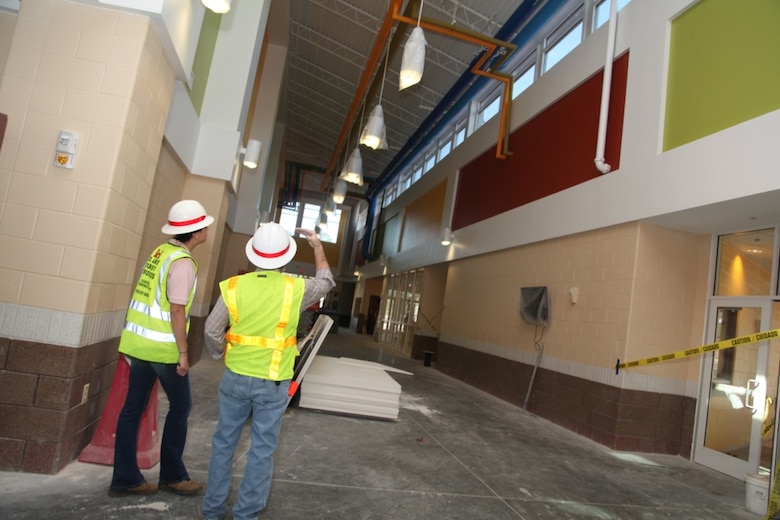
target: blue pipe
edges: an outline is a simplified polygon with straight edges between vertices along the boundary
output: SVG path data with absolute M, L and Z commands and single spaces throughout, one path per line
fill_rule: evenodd
M 421 148 L 427 146 L 440 127 L 451 122 L 452 114 L 458 114 L 463 107 L 469 103 L 475 92 L 483 87 L 491 79 L 475 75 L 470 72 L 480 56 L 475 56 L 464 74 L 456 82 L 438 104 L 435 111 L 429 115 L 379 176 L 377 182 L 371 185 L 366 194 L 367 199 L 375 197 L 391 181 L 395 178 L 406 163 L 409 156 Z M 567 0 L 548 1 L 521 31 L 520 28 L 528 19 L 540 0 L 524 0 L 496 34 L 495 39 L 512 42 L 520 50 Z M 486 67 L 497 58 L 492 57 L 486 63 Z
M 368 261 L 375 259 L 370 253 L 371 242 L 370 238 L 374 217 L 374 203 L 386 185 L 396 177 L 410 155 L 429 144 L 432 136 L 436 135 L 440 127 L 451 122 L 452 114 L 458 114 L 463 107 L 469 103 L 475 92 L 483 87 L 491 79 L 475 75 L 470 72 L 480 56 L 475 56 L 467 70 L 456 82 L 439 103 L 436 108 L 424 121 L 366 192 L 366 200 L 370 203 L 362 249 L 363 258 Z M 529 22 L 528 20 L 540 0 L 524 0 L 494 36 L 498 40 L 509 41 L 521 49 L 554 14 L 567 0 L 549 0 Z M 486 62 L 487 66 L 496 59 L 495 55 Z M 522 27 L 527 20 L 527 25 Z

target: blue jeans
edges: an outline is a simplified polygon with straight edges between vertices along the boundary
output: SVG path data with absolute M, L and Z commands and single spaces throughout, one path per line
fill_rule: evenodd
M 177 365 L 156 363 L 146 361 L 126 356 L 131 361 L 127 396 L 117 422 L 114 452 L 114 468 L 111 489 L 122 490 L 140 485 L 145 480 L 139 469 L 136 456 L 138 432 L 141 417 L 148 403 L 155 381 L 159 379 L 160 383 L 168 398 L 169 404 L 169 411 L 166 417 L 161 442 L 159 479 L 164 482 L 175 483 L 190 478 L 182 460 L 187 434 L 187 423 L 192 404 L 189 375 L 179 376 L 176 372 Z M 121 354 L 118 363 L 126 362 Z
M 273 454 L 276 448 L 282 417 L 287 405 L 287 396 L 290 380 L 277 382 L 237 374 L 226 368 L 219 386 L 219 418 L 212 441 L 212 449 L 208 470 L 207 489 L 202 503 L 201 512 L 206 519 L 221 518 L 225 514 L 232 477 L 233 457 L 246 421 L 251 416 L 251 444 L 243 477 L 240 484 L 237 501 L 233 508 L 233 520 L 256 519 L 260 511 L 266 506 L 270 490 L 273 472 Z

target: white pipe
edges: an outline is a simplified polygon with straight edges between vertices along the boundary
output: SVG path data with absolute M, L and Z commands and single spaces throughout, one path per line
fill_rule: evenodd
M 610 0 L 610 15 L 608 23 L 608 38 L 603 78 L 602 92 L 597 143 L 596 157 L 594 161 L 596 168 L 603 174 L 610 172 L 611 166 L 605 162 L 604 156 L 607 126 L 608 109 L 609 105 L 614 51 L 616 36 L 617 0 Z

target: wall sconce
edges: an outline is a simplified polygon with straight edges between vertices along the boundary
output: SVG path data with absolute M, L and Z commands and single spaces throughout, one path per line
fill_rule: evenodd
M 248 142 L 246 147 L 241 147 L 241 152 L 244 156 L 243 163 L 246 167 L 253 169 L 257 167 L 261 149 L 261 142 L 257 140 L 251 139 Z
M 452 231 L 449 227 L 445 227 L 443 231 L 442 236 L 441 244 L 444 246 L 448 246 L 452 243 L 453 237 Z
M 362 157 L 358 147 L 356 147 L 351 154 L 344 169 L 340 174 L 340 178 L 348 182 L 361 186 L 363 185 L 362 164 Z
M 342 179 L 336 179 L 334 186 L 333 197 L 334 203 L 338 204 L 342 204 L 345 199 L 347 188 L 347 184 L 346 180 Z
M 420 82 L 422 77 L 425 60 L 425 48 L 426 42 L 423 30 L 418 24 L 412 31 L 404 47 L 401 70 L 399 76 L 399 91 Z
M 207 8 L 211 10 L 216 13 L 221 14 L 227 13 L 230 9 L 231 5 L 231 0 L 201 0 L 201 3 Z

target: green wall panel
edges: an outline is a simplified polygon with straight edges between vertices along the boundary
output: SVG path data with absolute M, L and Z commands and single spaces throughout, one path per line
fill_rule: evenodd
M 663 150 L 669 150 L 780 108 L 780 0 L 702 0 L 672 21 Z
M 221 14 L 214 13 L 210 9 L 206 9 L 204 17 L 193 63 L 193 79 L 191 87 L 188 89 L 191 101 L 197 114 L 200 116 L 212 60 L 222 18 Z

